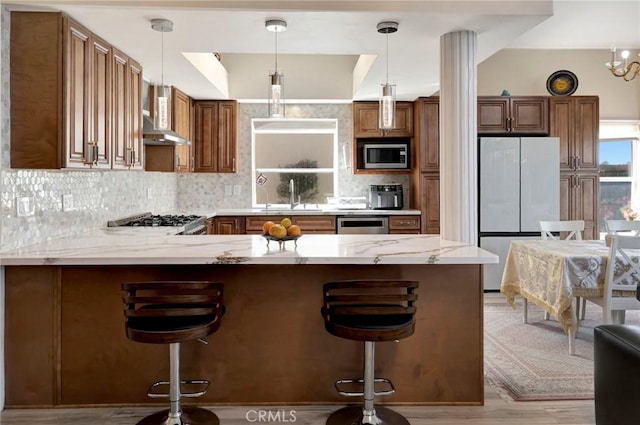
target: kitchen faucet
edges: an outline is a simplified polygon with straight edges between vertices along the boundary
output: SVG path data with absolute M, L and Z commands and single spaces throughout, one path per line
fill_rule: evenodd
M 295 202 L 295 183 L 293 179 L 290 179 L 289 184 L 290 204 L 290 208 L 293 209 L 298 205 L 300 204 L 300 196 L 298 196 L 298 202 Z

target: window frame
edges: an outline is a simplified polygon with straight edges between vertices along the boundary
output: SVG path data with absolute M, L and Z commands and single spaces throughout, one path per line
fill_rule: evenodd
M 630 207 L 636 211 L 640 211 L 640 121 L 630 120 L 608 120 L 600 122 L 600 131 L 598 143 L 603 143 L 619 141 L 631 141 L 631 169 L 628 177 L 603 177 L 599 176 L 599 184 L 610 182 L 631 182 Z M 602 195 L 599 200 L 599 207 L 602 208 Z M 597 149 L 600 150 L 600 145 Z
M 256 181 L 259 173 L 309 173 L 311 169 L 314 173 L 332 174 L 334 196 L 338 196 L 339 169 L 338 140 L 338 119 L 334 118 L 287 118 L 283 119 L 265 118 L 252 118 L 251 123 L 251 174 L 252 208 L 266 208 L 265 203 L 257 203 L 257 195 L 258 187 Z M 256 136 L 261 134 L 326 134 L 333 135 L 332 150 L 332 167 L 314 168 L 256 168 Z M 269 208 L 287 208 L 290 204 L 275 204 L 269 203 Z

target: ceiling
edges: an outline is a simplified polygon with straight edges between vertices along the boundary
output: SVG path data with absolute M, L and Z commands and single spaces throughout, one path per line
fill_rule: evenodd
M 265 30 L 266 19 L 282 19 L 288 22 L 288 30 L 278 35 L 278 70 L 285 74 L 285 98 L 289 101 L 343 101 L 377 99 L 388 68 L 388 78 L 397 84 L 398 100 L 412 100 L 419 96 L 428 96 L 439 90 L 439 53 L 440 36 L 452 31 L 471 30 L 477 33 L 478 63 L 504 48 L 564 49 L 610 49 L 612 43 L 621 48 L 640 49 L 640 0 L 609 1 L 555 0 L 467 0 L 425 1 L 407 0 L 193 1 L 26 1 L 17 0 L 3 3 L 8 9 L 61 10 L 142 64 L 146 80 L 173 84 L 195 99 L 231 99 L 264 101 L 267 95 L 267 77 L 275 66 L 275 34 Z M 163 18 L 173 21 L 174 31 L 162 34 L 151 29 L 150 19 Z M 398 32 L 388 35 L 377 33 L 376 26 L 380 21 L 398 21 Z M 197 70 L 193 63 L 202 63 L 208 70 L 206 75 Z M 215 60 L 214 52 L 219 53 L 220 61 Z M 389 46 L 387 62 L 387 36 Z

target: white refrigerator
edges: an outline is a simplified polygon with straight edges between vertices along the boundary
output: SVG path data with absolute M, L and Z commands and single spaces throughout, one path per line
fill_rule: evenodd
M 479 246 L 499 256 L 499 263 L 495 265 L 485 265 L 483 275 L 484 290 L 499 290 L 506 257 L 511 239 L 540 239 L 539 220 L 559 220 L 560 211 L 559 148 L 559 139 L 555 137 L 484 137 L 479 139 Z

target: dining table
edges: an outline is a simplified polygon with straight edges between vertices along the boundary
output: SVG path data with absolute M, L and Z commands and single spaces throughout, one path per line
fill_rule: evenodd
M 515 299 L 517 295 L 523 296 L 524 302 L 532 302 L 557 319 L 566 333 L 575 333 L 578 324 L 573 301 L 575 297 L 602 296 L 609 250 L 605 240 L 512 240 L 505 262 L 505 266 L 501 283 L 501 291 L 511 306 L 515 308 Z M 625 291 L 616 295 L 636 297 L 635 287 L 632 291 Z

